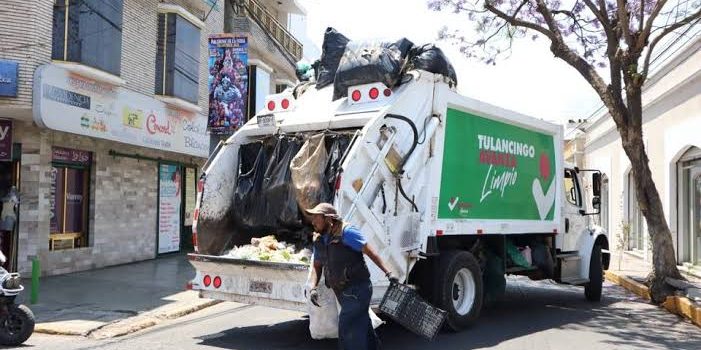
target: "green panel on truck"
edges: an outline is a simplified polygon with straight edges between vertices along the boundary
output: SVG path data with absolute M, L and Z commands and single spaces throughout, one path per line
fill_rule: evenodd
M 486 118 L 448 107 L 447 115 L 438 212 L 438 219 L 492 219 L 553 221 L 556 188 L 555 173 L 556 166 L 553 135 L 546 134 Z

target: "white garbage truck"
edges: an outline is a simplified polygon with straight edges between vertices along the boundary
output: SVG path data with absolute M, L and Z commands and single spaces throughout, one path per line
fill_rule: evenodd
M 255 215 L 279 223 L 278 215 L 297 217 L 299 226 L 285 226 L 284 239 L 308 246 L 309 229 L 302 213 L 303 199 L 289 207 L 289 195 L 255 195 L 255 200 L 242 201 L 242 194 L 273 188 L 285 188 L 295 176 L 281 175 L 271 183 L 270 175 L 294 166 L 277 143 L 266 160 L 259 157 L 266 140 L 287 138 L 303 144 L 300 153 L 319 135 L 327 136 L 328 158 L 322 179 L 332 178 L 327 198 L 336 206 L 343 220 L 357 227 L 402 282 L 415 286 L 422 297 L 447 312 L 446 326 L 456 331 L 467 327 L 476 320 L 484 302 L 504 292 L 505 275 L 523 275 L 535 280 L 550 279 L 562 284 L 582 286 L 587 300 L 597 301 L 601 299 L 603 274 L 610 261 L 608 235 L 596 222 L 600 199 L 600 172 L 564 165 L 563 127 L 460 95 L 444 76 L 415 69 L 404 75 L 400 85 L 389 88 L 378 82 L 348 88 L 348 96 L 332 101 L 333 88 L 308 89 L 303 93 L 286 92 L 267 97 L 265 108 L 217 148 L 205 166 L 198 185 L 198 196 L 193 228 L 196 251 L 188 256 L 197 273 L 190 287 L 199 291 L 201 297 L 303 311 L 308 310 L 305 291 L 309 268 L 306 262 L 293 263 L 237 258 L 227 251 L 256 237 L 277 233 L 272 224 L 269 230 L 246 230 L 247 216 Z M 375 265 L 368 261 L 373 287 L 372 304 L 378 305 L 390 283 Z M 261 184 L 251 179 L 251 173 L 268 161 Z M 329 139 L 343 136 L 346 141 L 341 148 Z M 312 176 L 317 166 L 301 164 Z M 251 145 L 256 145 L 259 153 L 251 152 Z

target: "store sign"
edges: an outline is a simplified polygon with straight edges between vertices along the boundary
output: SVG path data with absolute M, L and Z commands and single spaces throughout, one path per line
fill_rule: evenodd
M 180 246 L 180 230 L 181 222 L 180 218 L 181 210 L 181 187 L 182 183 L 181 176 L 181 170 L 177 165 L 163 164 L 159 164 L 159 195 L 158 240 L 158 254 L 160 254 L 178 251 Z
M 0 96 L 11 97 L 16 97 L 18 88 L 18 63 L 13 61 L 0 60 Z
M 0 161 L 12 161 L 12 121 L 0 119 Z
M 64 162 L 87 166 L 91 165 L 91 152 L 81 150 L 71 149 L 59 147 L 52 147 L 52 161 Z
M 180 153 L 201 157 L 207 157 L 209 153 L 209 137 L 207 133 L 207 119 L 204 115 L 175 109 L 156 99 L 124 88 L 101 83 L 72 73 L 56 65 L 43 65 L 36 70 L 34 84 L 34 120 L 40 126 L 55 130 L 121 142 L 133 145 Z

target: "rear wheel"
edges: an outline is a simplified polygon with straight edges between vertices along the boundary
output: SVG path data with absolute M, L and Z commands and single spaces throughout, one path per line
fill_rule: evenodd
M 461 251 L 453 251 L 441 255 L 438 273 L 438 293 L 436 303 L 447 312 L 446 326 L 451 330 L 458 331 L 468 327 L 478 318 L 483 302 L 483 286 L 481 272 L 477 259 L 469 252 Z
M 601 247 L 599 244 L 593 246 L 591 257 L 589 272 L 589 282 L 585 286 L 585 296 L 587 300 L 596 302 L 601 300 L 603 280 L 603 273 Z
M 31 335 L 33 332 L 35 324 L 35 319 L 31 310 L 24 305 L 18 305 L 12 304 L 7 306 L 7 314 L 0 316 L 0 344 L 4 345 L 15 346 L 19 345 L 26 341 Z

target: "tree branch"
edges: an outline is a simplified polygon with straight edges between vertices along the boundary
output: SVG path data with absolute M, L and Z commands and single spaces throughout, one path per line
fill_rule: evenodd
M 656 4 L 647 20 L 645 25 L 641 31 L 641 35 L 639 36 L 637 44 L 637 48 L 643 48 L 647 42 L 651 32 L 654 20 L 656 19 L 660 12 L 666 4 L 668 0 L 659 0 Z
M 701 8 L 696 12 L 680 21 L 675 23 L 664 29 L 662 33 L 653 39 L 648 48 L 648 49 L 643 66 L 642 74 L 643 78 L 646 78 L 649 70 L 650 58 L 653 52 L 655 47 L 663 38 L 677 29 L 691 23 L 695 21 L 698 22 L 701 18 Z
M 534 23 L 529 22 L 518 19 L 516 19 L 517 12 L 514 13 L 513 16 L 510 16 L 496 8 L 489 3 L 485 3 L 485 9 L 493 13 L 498 17 L 504 20 L 510 24 L 514 26 L 518 26 L 534 30 L 544 35 L 552 40 L 555 38 L 554 33 L 553 33 L 547 29 L 540 26 Z
M 629 19 L 626 7 L 626 0 L 617 0 L 617 6 L 618 20 L 620 24 L 619 27 L 622 35 L 628 47 L 632 49 L 634 44 L 630 30 L 629 24 Z
M 540 14 L 544 17 L 545 21 L 548 26 L 549 30 L 555 35 L 556 40 L 558 44 L 563 44 L 564 46 L 564 41 L 562 35 L 559 30 L 552 15 L 552 14 L 543 0 L 536 0 L 538 5 L 537 9 Z

